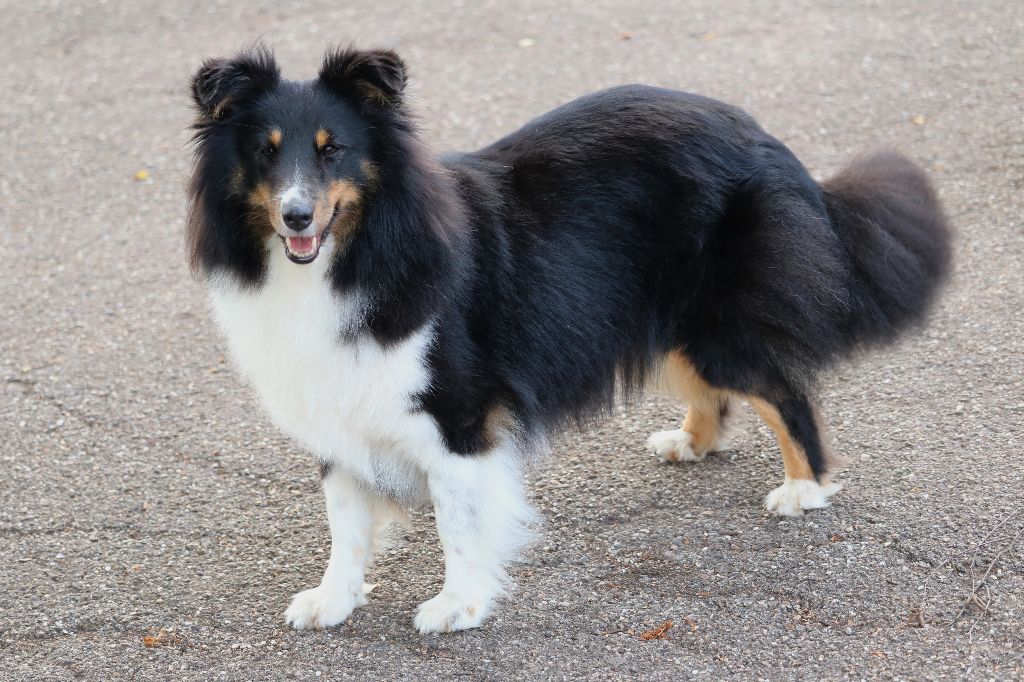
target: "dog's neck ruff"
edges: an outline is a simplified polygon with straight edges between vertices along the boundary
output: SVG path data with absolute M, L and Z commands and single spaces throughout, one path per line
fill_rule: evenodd
M 394 497 L 415 497 L 419 482 L 396 473 L 400 461 L 410 462 L 422 453 L 437 451 L 441 446 L 435 422 L 416 407 L 416 396 L 428 386 L 429 376 L 425 355 L 435 333 L 430 322 L 398 343 L 382 345 L 371 334 L 359 332 L 366 314 L 366 303 L 358 291 L 340 294 L 333 288 L 329 274 L 333 254 L 329 252 L 306 266 L 290 262 L 276 243 L 268 255 L 266 275 L 260 287 L 244 287 L 226 276 L 210 280 L 210 294 L 216 321 L 228 340 L 232 357 L 246 380 L 255 388 L 265 409 L 279 428 L 322 461 L 337 462 L 383 494 Z

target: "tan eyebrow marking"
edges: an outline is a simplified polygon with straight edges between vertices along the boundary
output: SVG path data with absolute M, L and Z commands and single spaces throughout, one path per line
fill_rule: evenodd
M 326 130 L 321 128 L 315 134 L 315 139 L 316 145 L 318 149 L 322 149 L 327 144 L 330 139 L 330 134 Z
M 282 131 L 278 128 L 274 128 L 270 133 L 268 138 L 270 143 L 275 146 L 280 146 L 282 139 Z

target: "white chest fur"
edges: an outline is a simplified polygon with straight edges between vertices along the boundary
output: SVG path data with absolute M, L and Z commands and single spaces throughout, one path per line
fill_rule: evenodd
M 353 337 L 344 333 L 359 320 L 360 304 L 357 296 L 343 297 L 333 292 L 326 276 L 331 254 L 327 246 L 313 264 L 297 265 L 287 260 L 278 244 L 272 244 L 266 281 L 258 289 L 244 290 L 226 278 L 210 281 L 210 292 L 216 319 L 228 340 L 233 357 L 245 378 L 252 384 L 276 425 L 323 461 L 336 462 L 382 492 L 401 497 L 418 496 L 423 472 L 442 447 L 435 423 L 425 413 L 414 411 L 413 396 L 426 386 L 429 375 L 423 358 L 432 335 L 430 325 L 395 345 L 383 348 L 366 333 Z

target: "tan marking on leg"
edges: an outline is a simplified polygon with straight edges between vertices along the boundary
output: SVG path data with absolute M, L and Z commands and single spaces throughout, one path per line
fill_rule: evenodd
M 315 143 L 318 150 L 322 150 L 326 146 L 330 139 L 330 134 L 326 130 L 321 128 L 316 131 L 315 136 Z
M 792 438 L 780 414 L 776 408 L 765 400 L 756 397 L 748 396 L 747 399 L 755 411 L 774 432 L 783 457 L 784 469 L 787 480 L 815 480 L 814 474 L 808 462 L 806 454 L 802 447 Z
M 703 411 L 696 403 L 689 403 L 682 428 L 691 435 L 690 444 L 695 453 L 700 454 L 705 453 L 713 448 L 717 440 L 720 429 L 720 417 L 718 413 L 713 414 L 707 411 Z
M 682 429 L 691 435 L 690 446 L 696 454 L 704 454 L 713 448 L 721 436 L 722 428 L 722 412 L 727 404 L 729 397 L 729 392 L 710 386 L 698 373 L 687 357 L 678 351 L 672 351 L 666 355 L 662 371 L 671 390 L 687 401 L 688 407 Z

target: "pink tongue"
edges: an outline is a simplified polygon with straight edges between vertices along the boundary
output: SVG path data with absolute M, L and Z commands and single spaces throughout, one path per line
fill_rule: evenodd
M 315 242 L 315 237 L 288 237 L 288 245 L 290 250 L 294 253 L 303 254 L 311 252 L 314 248 Z

